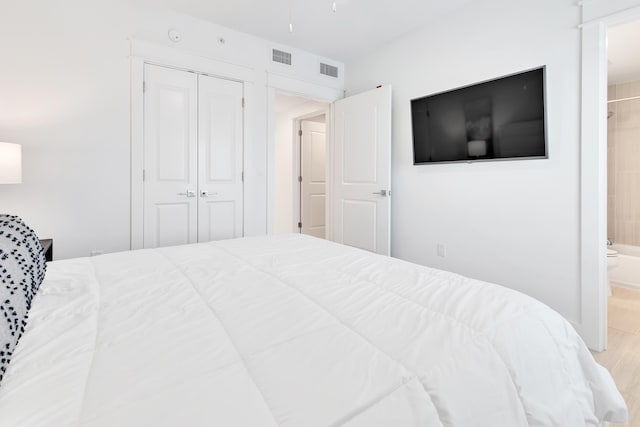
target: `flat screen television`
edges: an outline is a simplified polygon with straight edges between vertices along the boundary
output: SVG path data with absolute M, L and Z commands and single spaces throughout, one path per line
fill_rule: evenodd
M 545 67 L 536 69 L 461 88 L 412 100 L 411 104 L 412 120 L 414 164 L 423 164 L 443 162 L 469 162 L 493 160 L 547 158 L 547 147 L 545 109 Z

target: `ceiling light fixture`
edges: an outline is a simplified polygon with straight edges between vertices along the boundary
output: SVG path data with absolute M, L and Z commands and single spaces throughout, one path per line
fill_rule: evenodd
M 293 0 L 290 0 L 289 3 L 289 32 L 292 33 L 294 32 L 293 24 L 293 20 L 292 16 L 293 14 L 292 9 L 292 4 Z
M 337 12 L 337 3 L 338 2 L 334 1 L 332 3 L 332 10 L 333 12 Z

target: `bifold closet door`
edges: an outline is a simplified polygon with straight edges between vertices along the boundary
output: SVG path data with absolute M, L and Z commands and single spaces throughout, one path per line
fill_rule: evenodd
M 144 126 L 144 221 L 143 244 L 147 248 L 193 243 L 197 241 L 198 207 L 197 187 L 198 183 L 197 145 L 198 141 L 198 78 L 197 74 L 151 65 L 145 65 Z
M 243 85 L 239 82 L 199 75 L 198 164 L 199 175 L 198 230 L 198 242 L 239 237 L 243 236 Z
M 243 83 L 152 65 L 145 65 L 144 128 L 144 248 L 151 248 L 239 237 L 243 235 Z

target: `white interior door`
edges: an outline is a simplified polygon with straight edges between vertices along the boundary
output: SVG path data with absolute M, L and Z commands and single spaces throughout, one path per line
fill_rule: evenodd
M 333 235 L 335 241 L 381 254 L 390 255 L 390 182 L 391 160 L 391 86 L 384 86 L 335 102 L 334 106 L 335 158 L 333 189 Z
M 239 237 L 243 236 L 243 96 L 243 83 L 201 75 L 199 75 L 199 114 L 198 161 L 199 167 L 198 242 Z
M 317 122 L 301 121 L 301 128 L 302 132 L 301 139 L 301 213 L 302 233 L 325 239 L 325 231 L 326 225 L 325 216 L 326 194 L 326 124 Z
M 196 74 L 145 64 L 144 125 L 144 218 L 143 245 L 147 248 L 193 243 L 197 238 L 197 137 L 198 83 Z

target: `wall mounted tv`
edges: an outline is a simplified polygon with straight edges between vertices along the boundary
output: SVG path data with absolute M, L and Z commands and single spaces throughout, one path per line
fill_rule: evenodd
M 411 100 L 413 137 L 414 164 L 422 164 L 442 162 L 470 162 L 491 160 L 547 158 L 547 147 L 545 113 L 545 67 L 536 69 L 417 99 Z

